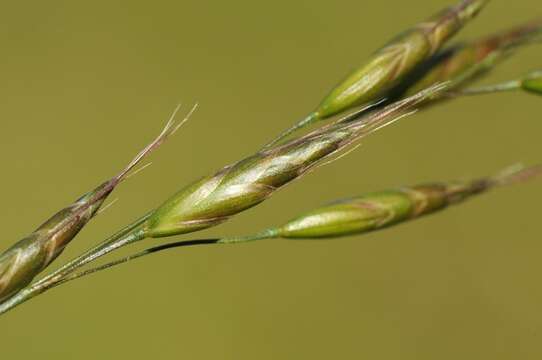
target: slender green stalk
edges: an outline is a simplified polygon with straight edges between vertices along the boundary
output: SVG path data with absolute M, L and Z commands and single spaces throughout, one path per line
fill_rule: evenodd
M 496 93 L 501 92 L 507 92 L 521 90 L 539 95 L 542 95 L 542 71 L 535 71 L 522 78 L 497 84 L 468 88 L 462 90 L 449 92 L 446 96 L 455 97 L 469 95 L 479 95 Z
M 61 281 L 54 284 L 47 289 L 49 289 L 73 280 L 105 270 L 110 268 L 136 259 L 154 253 L 173 248 L 217 244 L 220 239 L 198 239 L 194 240 L 187 240 L 156 246 L 123 258 L 92 268 L 79 272 L 74 272 L 64 277 Z
M 453 91 L 449 94 L 453 96 L 452 97 L 460 95 L 476 95 L 489 94 L 501 92 L 506 92 L 518 90 L 522 89 L 522 84 L 521 80 L 513 80 L 497 84 L 468 88 L 461 90 L 457 91 Z
M 433 55 L 437 50 L 469 21 L 474 18 L 483 7 L 487 4 L 488 0 L 463 0 L 458 4 L 443 11 L 397 36 L 369 58 L 367 62 L 350 74 L 327 95 L 316 109 L 302 120 L 281 134 L 263 148 L 269 148 L 298 130 L 313 123 L 351 110 L 361 105 L 373 103 L 385 98 L 390 90 L 400 83 L 409 73 Z

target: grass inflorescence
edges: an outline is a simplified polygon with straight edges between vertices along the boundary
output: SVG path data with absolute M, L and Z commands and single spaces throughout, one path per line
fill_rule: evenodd
M 195 240 L 160 245 L 99 267 L 83 270 L 84 266 L 122 247 L 147 238 L 156 239 L 195 232 L 216 226 L 270 198 L 275 192 L 319 167 L 337 159 L 354 148 L 361 139 L 431 104 L 436 105 L 459 96 L 521 90 L 538 94 L 542 93 L 541 71 L 530 72 L 516 80 L 490 86 L 472 87 L 473 82 L 483 77 L 503 59 L 514 54 L 519 46 L 538 42 L 542 29 L 542 20 L 533 21 L 472 41 L 445 47 L 446 43 L 484 8 L 488 0 L 465 0 L 446 9 L 397 36 L 337 85 L 305 119 L 295 124 L 254 154 L 224 167 L 181 188 L 162 204 L 48 275 L 32 283 L 33 279 L 47 267 L 97 212 L 113 189 L 153 150 L 178 129 L 181 123 L 176 123 L 172 118 L 162 133 L 148 146 L 118 175 L 107 181 L 52 217 L 35 231 L 0 255 L 0 313 L 4 313 L 32 298 L 58 285 L 142 256 L 175 247 L 246 242 L 274 238 L 302 239 L 333 238 L 379 230 L 439 211 L 496 187 L 524 181 L 542 173 L 540 166 L 503 173 L 497 176 L 468 181 L 444 182 L 406 187 L 373 193 L 336 202 L 301 215 L 281 226 L 270 228 L 251 236 Z M 301 135 L 297 131 L 312 123 L 321 126 Z

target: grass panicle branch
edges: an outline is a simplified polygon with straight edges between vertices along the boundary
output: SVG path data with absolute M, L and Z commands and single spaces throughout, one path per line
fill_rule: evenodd
M 176 242 L 149 248 L 118 260 L 84 271 L 70 274 L 63 282 L 74 280 L 142 257 L 178 247 L 218 244 L 235 244 L 270 239 L 330 239 L 380 230 L 438 212 L 495 188 L 521 183 L 542 175 L 542 164 L 526 168 L 515 166 L 507 169 L 494 176 L 467 181 L 437 182 L 382 191 L 336 201 L 303 214 L 280 226 L 270 228 L 253 235 L 218 239 L 205 239 Z
M 453 97 L 469 95 L 475 95 L 490 94 L 502 92 L 507 92 L 520 90 L 537 95 L 542 95 L 542 70 L 536 70 L 519 79 L 512 80 L 501 83 L 483 86 L 467 88 L 462 90 L 452 91 L 445 95 L 448 97 Z

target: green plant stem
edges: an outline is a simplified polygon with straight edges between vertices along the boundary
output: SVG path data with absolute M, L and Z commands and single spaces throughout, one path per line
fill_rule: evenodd
M 457 95 L 461 96 L 468 95 L 476 95 L 489 94 L 501 92 L 507 92 L 516 90 L 521 89 L 521 80 L 513 80 L 506 82 L 492 85 L 484 86 L 469 88 L 455 92 L 451 92 L 452 95 Z
M 318 114 L 313 112 L 307 116 L 302 120 L 286 130 L 279 134 L 279 136 L 267 144 L 262 148 L 264 150 L 269 149 L 280 142 L 288 137 L 295 132 L 313 122 L 318 118 Z
M 200 239 L 174 242 L 146 249 L 142 251 L 110 262 L 102 265 L 79 272 L 75 272 L 76 269 L 120 247 L 138 240 L 129 238 L 111 239 L 111 241 L 93 249 L 73 261 L 74 265 L 61 272 L 60 270 L 48 277 L 26 289 L 4 303 L 0 305 L 0 314 L 4 313 L 18 305 L 48 290 L 68 282 L 74 280 L 123 264 L 141 257 L 173 248 L 215 244 L 235 244 L 275 238 L 278 238 L 278 233 L 271 229 L 257 234 L 248 236 L 217 239 Z M 52 276 L 58 273 L 58 276 Z
M 62 273 L 60 270 L 48 277 L 26 289 L 13 298 L 0 306 L 0 314 L 41 293 L 67 282 L 134 260 L 141 257 L 173 248 L 215 244 L 235 244 L 275 238 L 279 237 L 277 232 L 273 228 L 250 236 L 215 239 L 200 239 L 174 242 L 146 249 L 142 251 L 99 266 L 75 273 L 75 270 L 88 263 L 112 251 L 137 240 L 126 238 L 114 239 L 110 238 L 108 242 L 89 251 L 71 262 L 74 265 L 66 268 Z M 4 304 L 6 308 L 4 311 Z
M 54 272 L 41 279 L 0 304 L 0 315 L 46 291 L 64 282 L 65 278 L 79 268 L 98 258 L 103 256 L 119 248 L 138 241 L 144 239 L 144 232 L 138 228 L 152 213 L 152 211 L 116 233 L 101 243 L 82 254 L 66 264 Z
M 166 244 L 146 249 L 142 251 L 126 257 L 92 268 L 79 272 L 73 272 L 63 278 L 62 281 L 56 283 L 51 287 L 54 287 L 79 278 L 122 264 L 141 257 L 173 248 L 182 247 L 216 244 L 219 243 L 220 239 L 196 239 L 198 240 L 180 241 Z
M 49 289 L 73 280 L 77 279 L 123 264 L 141 257 L 145 256 L 173 248 L 204 245 L 219 244 L 234 244 L 250 242 L 269 239 L 279 238 L 279 234 L 274 229 L 269 229 L 257 234 L 247 236 L 215 239 L 200 239 L 174 242 L 154 247 L 149 248 L 137 253 L 121 258 L 99 266 L 78 272 L 71 272 L 52 284 L 46 289 Z M 0 314 L 2 313 L 0 309 Z

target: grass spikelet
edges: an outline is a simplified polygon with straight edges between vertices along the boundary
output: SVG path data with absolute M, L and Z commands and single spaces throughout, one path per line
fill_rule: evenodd
M 217 243 L 234 243 L 274 238 L 300 239 L 323 238 L 334 238 L 348 235 L 359 234 L 382 229 L 442 210 L 453 204 L 459 203 L 496 187 L 505 186 L 524 182 L 538 176 L 542 175 L 542 164 L 528 168 L 515 168 L 501 173 L 493 177 L 489 177 L 468 181 L 457 181 L 426 184 L 383 191 L 337 201 L 329 205 L 308 212 L 288 222 L 282 226 L 268 229 L 253 236 L 221 239 Z
M 129 173 L 147 156 L 160 145 L 185 122 L 187 118 L 178 123 L 173 119 L 179 108 L 178 107 L 159 136 L 155 139 L 134 157 L 132 161 L 120 172 L 115 176 L 103 183 L 51 217 L 28 236 L 16 243 L 0 255 L 0 301 L 10 297 L 28 284 L 55 259 L 59 256 L 64 249 L 75 237 L 84 226 L 95 216 L 105 200 L 117 185 L 124 180 Z
M 277 190 L 333 157 L 364 136 L 374 132 L 415 110 L 417 104 L 446 90 L 446 84 L 432 87 L 414 96 L 388 106 L 372 114 L 354 121 L 326 126 L 298 139 L 272 149 L 260 152 L 236 163 L 225 167 L 213 175 L 201 179 L 183 189 L 158 208 L 154 212 L 141 228 L 145 237 L 157 237 L 168 236 L 196 231 L 220 224 L 236 214 L 256 205 L 265 200 Z
M 320 120 L 326 119 L 353 109 L 360 105 L 373 103 L 387 96 L 389 91 L 398 84 L 415 68 L 429 58 L 449 39 L 480 11 L 488 1 L 484 0 L 465 0 L 457 5 L 446 9 L 438 14 L 408 30 L 396 37 L 385 46 L 370 57 L 367 62 L 349 75 L 326 96 L 317 108 L 304 119 L 286 131 L 265 147 L 270 147 L 301 128 Z

